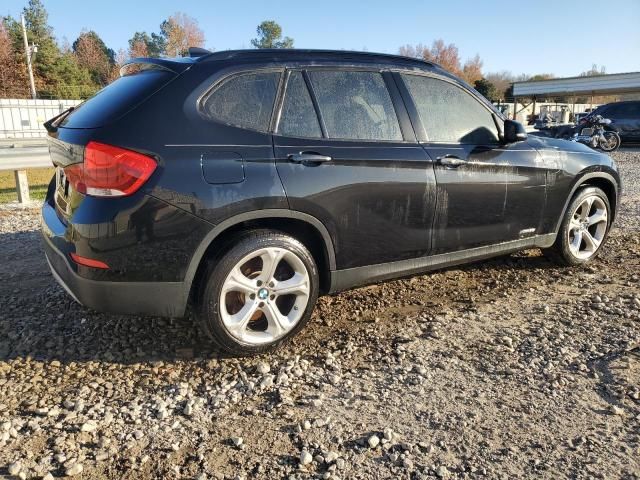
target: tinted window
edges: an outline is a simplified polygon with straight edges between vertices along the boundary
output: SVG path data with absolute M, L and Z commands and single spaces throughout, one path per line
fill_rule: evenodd
M 304 80 L 302 73 L 297 71 L 291 73 L 288 81 L 278 129 L 278 133 L 289 136 L 319 138 L 322 134 L 318 119 L 309 93 Z
M 463 89 L 448 82 L 429 77 L 413 75 L 402 75 L 415 104 L 430 141 L 439 142 L 478 144 L 493 143 L 498 142 L 497 129 L 491 113 L 477 100 Z
M 157 91 L 175 77 L 175 73 L 165 70 L 151 67 L 119 78 L 101 90 L 95 95 L 84 102 L 75 109 L 60 122 L 60 126 L 67 128 L 96 128 L 107 124 L 117 119 Z
M 280 75 L 279 71 L 255 73 L 240 74 L 225 81 L 212 92 L 205 100 L 202 107 L 205 114 L 218 121 L 246 128 L 262 131 L 268 130 Z
M 631 103 L 625 103 L 623 104 L 611 105 L 606 109 L 605 113 L 601 114 L 605 117 L 618 118 L 632 118 L 637 116 L 640 112 L 636 112 L 635 105 Z
M 328 71 L 311 71 L 310 76 L 314 91 L 317 97 L 320 111 L 325 123 L 329 138 L 348 139 L 377 140 L 403 140 L 394 108 L 381 73 L 369 72 Z

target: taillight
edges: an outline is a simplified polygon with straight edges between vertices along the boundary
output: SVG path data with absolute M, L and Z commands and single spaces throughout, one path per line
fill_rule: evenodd
M 83 163 L 71 165 L 63 169 L 66 177 L 75 190 L 84 194 L 101 197 L 127 196 L 136 192 L 149 178 L 157 166 L 156 161 L 145 155 L 129 150 L 96 142 L 90 142 L 85 148 Z

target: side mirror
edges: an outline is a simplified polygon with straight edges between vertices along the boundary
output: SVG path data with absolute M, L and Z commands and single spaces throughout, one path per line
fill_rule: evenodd
M 527 138 L 527 133 L 523 125 L 517 121 L 511 120 L 505 120 L 504 125 L 504 139 L 505 143 L 513 143 L 526 140 Z

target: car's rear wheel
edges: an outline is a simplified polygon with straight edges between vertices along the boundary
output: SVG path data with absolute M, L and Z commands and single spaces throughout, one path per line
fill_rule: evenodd
M 602 246 L 607 236 L 610 224 L 610 217 L 611 207 L 607 196 L 602 190 L 596 187 L 587 187 L 578 191 L 570 203 L 562 222 L 556 241 L 552 247 L 546 251 L 553 259 L 564 265 L 580 265 L 591 261 L 596 255 Z
M 299 331 L 310 319 L 318 294 L 318 274 L 316 265 L 312 256 L 304 245 L 292 237 L 276 231 L 256 230 L 239 237 L 234 246 L 212 262 L 208 268 L 196 311 L 200 325 L 219 348 L 233 355 L 248 355 L 261 353 L 273 349 Z

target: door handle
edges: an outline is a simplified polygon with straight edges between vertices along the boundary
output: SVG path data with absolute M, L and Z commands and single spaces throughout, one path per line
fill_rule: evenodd
M 289 154 L 287 158 L 290 161 L 296 163 L 317 163 L 328 162 L 332 160 L 332 157 L 323 155 L 317 153 L 311 152 L 298 152 L 300 153 Z
M 457 167 L 467 163 L 467 161 L 456 156 L 452 155 L 445 155 L 436 158 L 437 162 L 441 165 L 451 167 Z

